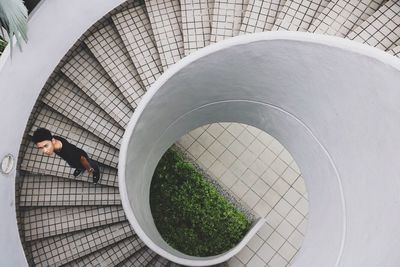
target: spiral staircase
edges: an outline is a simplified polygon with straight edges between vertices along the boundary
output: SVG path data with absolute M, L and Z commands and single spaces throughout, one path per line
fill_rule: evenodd
M 147 1 L 128 1 L 106 15 L 88 30 L 70 50 L 58 65 L 44 87 L 32 112 L 20 150 L 17 180 L 17 214 L 21 237 L 29 264 L 35 266 L 174 266 L 175 264 L 159 256 L 147 247 L 136 235 L 125 216 L 118 189 L 117 169 L 118 165 L 118 154 L 124 130 L 143 95 L 162 73 L 185 56 L 213 43 L 238 35 L 267 31 L 301 31 L 342 37 L 376 47 L 394 56 L 400 57 L 400 2 L 391 0 L 301 0 L 237 0 L 233 1 L 211 0 L 168 0 L 162 1 L 151 0 Z M 91 183 L 91 178 L 85 175 L 74 178 L 65 162 L 56 157 L 48 157 L 40 155 L 28 138 L 37 127 L 46 127 L 56 135 L 63 136 L 83 149 L 101 164 L 102 176 L 98 186 Z

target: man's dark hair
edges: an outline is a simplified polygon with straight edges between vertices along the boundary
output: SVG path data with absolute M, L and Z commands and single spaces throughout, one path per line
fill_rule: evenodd
M 35 144 L 39 142 L 41 142 L 47 140 L 51 141 L 53 137 L 51 133 L 48 129 L 42 128 L 38 128 L 34 133 L 32 139 Z

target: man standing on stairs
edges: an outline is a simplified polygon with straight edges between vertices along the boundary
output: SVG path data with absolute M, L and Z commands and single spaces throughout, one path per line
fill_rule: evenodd
M 61 137 L 57 136 L 53 136 L 49 130 L 44 128 L 38 128 L 33 135 L 33 141 L 36 145 L 39 150 L 43 151 L 43 153 L 49 156 L 55 153 L 66 161 L 71 167 L 75 168 L 75 171 L 73 173 L 74 177 L 78 176 L 86 170 L 87 170 L 89 174 L 93 174 L 93 181 L 96 185 L 100 178 L 100 172 L 98 164 L 93 160 L 91 160 L 85 151 L 71 144 L 65 139 Z

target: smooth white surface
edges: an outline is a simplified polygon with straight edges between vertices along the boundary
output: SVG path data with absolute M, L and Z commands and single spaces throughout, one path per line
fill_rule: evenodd
M 400 114 L 399 100 L 400 68 L 399 60 L 373 48 L 337 38 L 301 33 L 278 32 L 236 37 L 230 40 L 210 46 L 184 59 L 161 76 L 146 95 L 136 111 L 124 137 L 120 158 L 119 178 L 123 204 L 129 219 L 140 236 L 150 234 L 143 241 L 160 242 L 156 234 L 151 233 L 154 223 L 148 220 L 149 204 L 141 202 L 149 191 L 150 181 L 141 178 L 150 177 L 158 160 L 174 139 L 203 124 L 219 121 L 233 121 L 253 125 L 274 135 L 292 154 L 304 174 L 309 194 L 310 209 L 308 231 L 301 250 L 292 266 L 310 267 L 315 266 L 397 266 L 400 261 L 398 251 L 400 247 L 399 211 L 400 165 L 396 163 L 396 155 L 400 147 L 399 136 L 400 126 L 397 122 Z M 168 247 L 162 247 L 161 255 L 172 253 Z
M 28 23 L 28 43 L 24 45 L 22 54 L 17 47 L 13 52 L 12 59 L 2 56 L 0 64 L 0 108 L 1 137 L 0 142 L 0 159 L 9 154 L 18 155 L 23 133 L 36 99 L 48 78 L 61 59 L 84 32 L 104 15 L 124 1 L 125 0 L 87 0 L 83 1 L 75 0 L 44 0 L 34 12 Z M 27 266 L 26 261 L 19 237 L 17 226 L 15 207 L 15 167 L 9 176 L 0 174 L 0 210 L 3 217 L 0 221 L 0 249 L 2 257 L 0 257 L 0 266 Z

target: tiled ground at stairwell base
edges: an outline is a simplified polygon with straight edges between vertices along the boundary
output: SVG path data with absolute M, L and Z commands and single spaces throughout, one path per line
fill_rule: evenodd
M 306 231 L 308 208 L 307 191 L 298 167 L 289 153 L 278 141 L 268 134 L 251 126 L 235 123 L 213 123 L 193 130 L 181 138 L 177 143 L 192 159 L 212 177 L 216 179 L 243 203 L 244 203 L 259 215 L 265 217 L 267 222 L 257 234 L 242 251 L 229 261 L 229 267 L 249 266 L 253 267 L 264 266 L 278 267 L 289 266 L 301 246 Z

